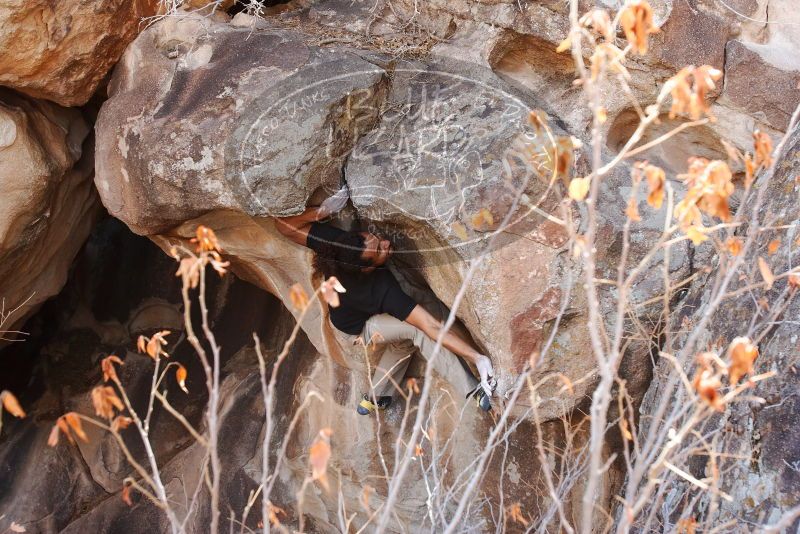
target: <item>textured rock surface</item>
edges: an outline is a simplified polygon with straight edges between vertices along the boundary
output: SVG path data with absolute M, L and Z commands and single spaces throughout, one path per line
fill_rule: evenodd
M 118 60 L 126 46 L 139 32 L 141 19 L 156 14 L 158 0 L 115 0 L 99 2 L 72 0 L 53 2 L 45 0 L 3 0 L 0 4 L 0 49 L 4 50 L 0 63 L 0 85 L 8 86 L 34 97 L 48 99 L 65 106 L 83 105 L 87 102 L 111 68 Z
M 345 120 L 347 93 L 362 91 L 370 92 L 382 79 L 383 71 L 352 52 L 308 47 L 297 34 L 283 31 L 257 31 L 247 40 L 250 28 L 236 28 L 197 17 L 164 20 L 144 33 L 127 51 L 109 87 L 109 94 L 126 96 L 107 101 L 98 117 L 97 186 L 109 210 L 140 233 L 154 233 L 213 209 L 233 209 L 253 215 L 287 215 L 300 210 L 305 199 L 323 183 L 337 183 L 343 158 L 354 139 L 342 138 L 328 145 L 328 129 Z M 295 81 L 298 87 L 330 78 L 345 69 L 364 73 L 330 84 L 332 88 L 321 95 L 302 124 L 282 121 L 280 135 L 269 136 L 249 154 L 250 144 L 241 149 L 230 141 L 241 125 L 243 141 L 253 123 L 244 124 L 254 102 L 271 103 L 279 96 L 269 91 L 300 67 L 312 68 L 314 77 Z M 230 143 L 231 159 L 238 158 L 241 164 L 225 166 L 225 148 Z M 131 122 L 120 122 L 119 118 L 130 116 Z M 260 55 L 259 50 L 270 50 L 270 55 Z M 353 117 L 368 122 L 370 117 Z M 152 58 L 143 64 L 140 57 Z M 139 116 L 130 115 L 137 108 Z
M 737 336 L 763 337 L 758 343 L 759 355 L 755 363 L 754 374 L 776 371 L 777 376 L 760 382 L 746 393 L 747 398 L 731 404 L 723 413 L 704 424 L 701 432 L 717 440 L 717 450 L 729 454 L 716 467 L 720 476 L 719 489 L 733 498 L 720 500 L 708 519 L 712 523 L 774 524 L 800 501 L 800 436 L 798 432 L 798 387 L 800 383 L 797 318 L 800 314 L 800 301 L 795 296 L 784 309 L 781 322 L 765 324 L 766 310 L 759 310 L 758 300 L 763 296 L 773 304 L 788 287 L 785 276 L 766 291 L 763 287 L 728 298 L 700 333 L 698 346 L 718 350 L 725 347 Z M 764 195 L 765 200 L 758 217 L 766 225 L 780 230 L 762 232 L 745 263 L 745 277 L 731 284 L 731 292 L 761 277 L 756 266 L 759 257 L 766 258 L 773 272 L 782 273 L 798 264 L 798 224 L 800 220 L 800 206 L 797 201 L 800 187 L 796 177 L 800 171 L 800 129 L 797 129 L 788 142 Z M 677 331 L 687 325 L 697 328 L 703 308 L 710 298 L 712 283 L 719 273 L 715 270 L 694 282 L 681 307 L 673 315 L 673 330 Z M 641 414 L 654 414 L 673 394 L 667 385 L 675 376 L 673 365 L 662 358 L 654 372 L 654 378 L 641 407 Z M 682 509 L 673 499 L 685 496 L 694 489 L 682 479 L 672 479 L 664 488 L 664 505 L 656 514 L 662 525 L 675 524 Z M 704 455 L 691 463 L 692 473 L 698 477 L 710 476 L 712 469 Z M 693 377 L 697 365 L 692 357 L 683 363 L 687 374 Z M 768 243 L 776 238 L 781 242 L 776 252 L 768 252 Z M 676 342 L 676 351 L 684 339 L 683 334 Z M 707 503 L 708 493 L 699 497 Z M 788 522 L 796 529 L 797 520 Z
M 502 393 L 551 334 L 554 340 L 534 379 L 561 373 L 576 385 L 569 393 L 553 381 L 539 391 L 538 408 L 547 438 L 560 448 L 570 438 L 583 443 L 580 414 L 594 383 L 581 278 L 558 220 L 562 187 L 509 163 L 523 146 L 541 149 L 525 120 L 528 107 L 545 109 L 559 133 L 586 139 L 589 121 L 568 55 L 554 52 L 568 30 L 568 5 L 562 0 L 536 2 L 451 0 L 374 2 L 325 0 L 274 6 L 283 16 L 262 22 L 246 15 L 168 18 L 143 32 L 121 57 L 97 124 L 96 186 L 109 212 L 165 249 L 192 236 L 198 223 L 214 228 L 237 276 L 279 297 L 275 300 L 240 282 L 215 286 L 216 326 L 225 337 L 223 509 L 242 510 L 259 477 L 258 445 L 264 417 L 249 332 L 259 330 L 271 358 L 286 337 L 293 315 L 282 308 L 295 281 L 312 291 L 311 254 L 278 235 L 269 216 L 295 214 L 346 180 L 354 197 L 343 219 L 391 236 L 399 250 L 392 265 L 407 291 L 441 317 L 452 303 L 470 265 L 506 214 L 526 214 L 500 234 L 468 286 L 458 314 L 462 326 L 495 361 Z M 105 246 L 94 240 L 86 250 L 139 267 L 128 271 L 82 258 L 76 288 L 91 278 L 111 285 L 92 289 L 118 303 L 61 303 L 38 321 L 64 314 L 55 336 L 31 347 L 30 361 L 42 366 L 46 381 L 29 400 L 34 418 L 12 425 L 13 438 L 0 443 L 0 468 L 8 490 L 0 489 L 0 521 L 16 519 L 38 532 L 165 531 L 164 517 L 141 498 L 131 510 L 118 497 L 127 468 L 107 438 L 54 452 L 43 445 L 54 417 L 66 409 L 89 410 L 88 389 L 98 381 L 96 360 L 108 350 L 126 354 L 126 375 L 140 399 L 147 386 L 148 361 L 129 352 L 134 336 L 162 327 L 182 333 L 174 285 L 153 290 L 130 280 L 166 281 L 173 268 L 131 243 L 107 237 Z M 653 0 L 658 33 L 648 56 L 631 60 L 631 89 L 644 105 L 652 103 L 655 89 L 685 64 L 709 63 L 724 70 L 724 79 L 711 95 L 716 122 L 682 132 L 641 156 L 665 166 L 670 178 L 684 171 L 687 156 L 725 157 L 719 135 L 749 151 L 756 127 L 777 139 L 798 99 L 798 11 L 790 0 L 729 0 L 724 4 L 678 0 Z M 77 112 L 0 92 L 0 180 L 10 180 L 8 208 L 0 218 L 0 278 L 24 296 L 35 287 L 42 298 L 56 292 L 91 222 L 90 166 L 79 160 L 86 127 Z M 338 531 L 340 506 L 361 513 L 364 487 L 375 487 L 371 508 L 381 505 L 383 470 L 374 449 L 375 438 L 394 442 L 402 407 L 388 411 L 385 426 L 355 416 L 353 406 L 366 385 L 366 357 L 332 329 L 324 307 L 309 312 L 281 385 L 279 433 L 313 391 L 327 401 L 301 414 L 273 500 L 291 512 L 308 466 L 307 449 L 321 427 L 335 427 L 331 475 L 343 497 L 314 488 L 305 495 L 311 531 Z M 32 43 L 0 59 L 0 84 L 71 105 L 85 102 L 138 30 L 133 22 L 153 5 L 144 1 L 91 8 L 71 1 L 48 6 L 0 3 L 1 39 Z M 729 452 L 749 458 L 732 465 L 724 490 L 736 498 L 719 510 L 721 524 L 732 517 L 768 523 L 798 500 L 794 355 L 797 335 L 785 324 L 765 339 L 759 366 L 789 370 L 779 379 L 758 386 L 768 405 L 759 411 L 737 406 L 724 427 Z M 491 506 L 515 502 L 533 514 L 547 504 L 541 474 L 531 422 L 518 419 L 506 458 L 494 458 L 480 487 Z M 615 279 L 630 179 L 625 169 L 604 181 L 598 241 L 599 278 Z M 173 422 L 161 421 L 158 455 L 172 496 L 182 503 L 185 486 L 195 485 L 202 452 Z M 469 411 L 457 425 L 442 411 L 432 416 L 436 446 L 453 446 L 452 473 L 470 469 L 469 456 L 481 447 L 492 422 Z M 777 225 L 796 223 L 797 139 L 767 197 Z M 623 91 L 608 89 L 603 96 L 607 104 L 606 149 L 615 153 L 634 129 L 638 114 Z M 421 527 L 428 490 L 419 476 L 410 478 L 399 503 L 397 531 Z M 632 345 L 619 371 L 636 402 L 651 380 L 650 348 Z M 673 246 L 669 274 L 680 281 L 713 261 L 708 244 L 694 250 L 684 241 Z M 736 335 L 753 302 L 741 298 L 706 333 L 709 340 Z M 631 260 L 643 256 L 665 223 L 649 215 L 632 229 Z M 649 269 L 633 289 L 633 300 L 644 303 L 662 292 L 661 273 Z M 183 410 L 197 423 L 201 402 L 193 369 Z M 621 483 L 619 461 L 609 468 L 598 503 L 607 503 Z M 662 361 L 641 413 L 646 417 L 658 404 L 665 369 Z M 683 321 L 706 290 L 704 277 L 695 282 L 676 321 Z M 204 498 L 190 531 L 200 533 L 208 526 L 208 501 Z M 538 211 L 512 206 L 508 190 L 522 190 Z M 648 142 L 678 123 L 665 117 L 642 142 Z M 442 85 L 439 72 L 454 69 L 469 79 Z M 479 530 L 492 524 L 485 510 L 468 517 Z M 437 379 L 437 399 L 456 394 Z M 614 293 L 603 293 L 603 310 L 612 309 Z M 656 321 L 657 313 L 643 307 L 641 321 Z M 562 307 L 567 311 L 556 332 L 552 322 Z M 789 263 L 787 249 L 771 260 Z M 493 217 L 474 222 L 483 208 Z M 569 425 L 553 419 L 572 413 Z M 178 358 L 190 356 L 179 342 Z
M 108 219 L 98 225 L 79 259 L 66 291 L 44 309 L 30 325 L 34 339 L 4 352 L 5 366 L 21 381 L 30 381 L 23 400 L 32 417 L 7 423 L 8 438 L 0 442 L 0 515 L 3 528 L 13 520 L 31 532 L 165 532 L 164 516 L 135 491 L 130 509 L 120 498 L 121 480 L 131 473 L 110 438 L 89 428 L 90 443 L 72 447 L 63 441 L 55 450 L 45 445 L 54 418 L 68 409 L 90 414 L 89 390 L 101 381 L 98 361 L 111 351 L 125 358 L 119 373 L 136 407 L 144 406 L 153 361 L 134 353 L 134 337 L 170 324 L 170 358 L 188 367 L 188 397 L 168 379 L 169 398 L 193 425 L 202 425 L 199 407 L 204 404 L 202 372 L 174 317 L 179 311 L 179 285 L 171 274 L 175 264 L 145 239 L 131 234 L 117 221 Z M 361 499 L 367 486 L 377 490 L 368 499 L 371 510 L 379 506 L 385 490 L 379 459 L 371 452 L 378 437 L 385 443 L 395 440 L 402 407 L 392 407 L 379 424 L 372 418 L 359 417 L 352 408 L 366 379 L 363 373 L 354 373 L 320 354 L 302 333 L 282 367 L 275 410 L 276 438 L 283 439 L 293 417 L 299 412 L 299 422 L 289 442 L 272 500 L 287 512 L 280 520 L 296 526 L 296 495 L 308 473 L 308 449 L 321 428 L 334 428 L 330 474 L 331 488 L 341 487 L 342 494 L 313 485 L 307 489 L 305 501 L 306 527 L 313 532 L 342 531 L 336 511 L 342 504 L 359 526 L 366 518 Z M 251 332 L 259 333 L 269 368 L 291 330 L 294 320 L 278 299 L 230 276 L 220 281 L 213 277 L 209 287 L 212 326 L 223 346 L 222 423 L 223 476 L 222 505 L 241 513 L 260 479 L 260 444 L 263 439 L 264 410 Z M 529 445 L 534 429 L 524 421 L 509 441 L 507 456 L 497 455 L 482 486 L 489 499 L 504 485 L 506 497 L 519 501 L 526 511 L 540 507 L 539 476 L 520 477 L 529 468 L 538 473 L 538 459 Z M 153 423 L 158 461 L 172 499 L 181 504 L 196 485 L 203 453 L 176 421 L 158 411 Z M 455 474 L 465 469 L 493 423 L 469 412 L 456 429 L 443 414 L 428 427 L 437 449 L 447 445 L 458 451 L 449 464 Z M 422 476 L 411 476 L 397 509 L 404 526 L 392 524 L 391 531 L 414 528 L 424 516 L 426 490 Z M 202 534 L 208 529 L 208 496 L 202 493 L 197 514 L 187 531 Z M 543 424 L 546 439 L 564 442 L 561 422 Z M 260 512 L 256 506 L 245 523 L 252 529 L 258 524 Z M 488 519 L 478 514 L 470 516 L 470 525 L 483 526 Z M 425 442 L 426 457 L 437 453 L 430 441 Z M 133 446 L 134 455 L 141 459 L 142 449 Z M 309 397 L 313 392 L 325 398 L 325 402 Z M 129 443 L 136 443 L 135 434 L 126 434 Z M 394 455 L 385 455 L 390 469 Z M 20 389 L 18 385 L 4 382 L 4 386 Z
M 96 219 L 99 205 L 92 181 L 92 142 L 88 140 L 89 126 L 79 111 L 30 99 L 0 88 L 0 188 L 3 192 L 0 198 L 0 298 L 4 299 L 4 312 L 23 305 L 2 328 L 15 331 L 43 301 L 59 292 L 66 280 L 68 269 Z
M 412 284 L 419 273 L 438 299 L 450 305 L 465 275 L 466 260 L 477 254 L 512 206 L 514 188 L 522 188 L 544 216 L 557 208 L 557 190 L 530 173 L 504 173 L 504 162 L 522 145 L 528 106 L 491 72 L 484 73 L 486 87 L 462 84 L 443 90 L 431 72 L 441 69 L 411 62 L 389 63 L 387 58 L 348 48 L 306 46 L 300 33 L 264 28 L 245 40 L 246 29 L 192 18 L 163 22 L 144 32 L 127 52 L 109 87 L 111 96 L 99 115 L 96 182 L 106 208 L 139 233 L 188 237 L 199 222 L 215 229 L 238 274 L 288 301 L 288 288 L 299 280 L 311 292 L 310 252 L 279 237 L 267 215 L 297 214 L 320 187 L 331 189 L 343 178 L 350 184 L 355 208 L 365 224 L 393 234 L 398 249 L 397 264 Z M 520 219 L 504 233 L 476 274 L 459 315 L 475 338 L 495 359 L 504 392 L 533 352 L 539 351 L 562 302 L 564 273 L 573 268 L 563 249 L 567 240 L 559 226 L 522 208 L 511 215 Z M 576 382 L 593 370 L 587 354 L 587 333 L 577 314 L 561 327 L 542 373 L 561 368 Z M 304 328 L 318 350 L 346 362 L 330 324 L 319 315 L 309 318 Z M 554 417 L 580 400 L 591 382 L 586 380 L 562 406 L 551 406 L 546 417 Z M 484 207 L 497 220 L 478 230 L 470 219 Z M 521 264 L 537 274 L 528 281 L 519 281 L 514 273 Z M 273 50 L 268 58 L 249 53 L 262 47 Z M 578 290 L 568 306 L 582 309 Z M 146 55 L 155 58 L 143 66 L 135 59 Z M 428 84 L 412 83 L 429 76 Z
M 730 40 L 726 47 L 726 72 L 723 96 L 730 104 L 743 110 L 778 130 L 785 131 L 788 126 L 791 115 L 800 101 L 800 60 L 794 60 L 792 52 L 777 50 L 767 44 L 744 43 L 738 40 Z

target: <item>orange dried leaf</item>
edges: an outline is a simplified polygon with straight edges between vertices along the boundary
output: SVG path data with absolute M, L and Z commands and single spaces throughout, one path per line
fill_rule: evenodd
M 175 375 L 177 382 L 179 386 L 185 393 L 189 393 L 185 383 L 188 374 L 186 369 L 182 364 L 178 364 Z
M 772 159 L 771 155 L 772 149 L 772 142 L 770 137 L 765 133 L 759 130 L 755 130 L 753 134 L 755 151 L 755 163 L 756 167 L 769 168 L 772 164 Z
M 570 182 L 568 190 L 568 194 L 570 198 L 576 201 L 583 201 L 586 197 L 590 189 L 591 181 L 589 177 L 582 178 L 573 178 Z
M 133 419 L 129 417 L 125 416 L 117 416 L 112 422 L 111 427 L 112 431 L 117 432 L 122 429 L 126 428 L 133 423 Z
M 154 334 L 147 343 L 146 348 L 146 353 L 155 360 L 162 356 L 167 357 L 170 355 L 162 348 L 168 344 L 164 336 L 170 335 L 170 331 L 164 330 Z
M 220 249 L 215 233 L 209 228 L 199 224 L 196 231 L 196 237 L 191 239 L 191 242 L 197 244 L 197 252 L 201 252 L 220 251 Z
M 24 418 L 26 414 L 19 403 L 17 399 L 10 391 L 5 390 L 0 393 L 0 401 L 2 401 L 3 408 L 13 416 L 19 418 Z
M 758 349 L 748 337 L 737 337 L 731 343 L 728 350 L 728 356 L 730 361 L 728 369 L 730 382 L 731 385 L 736 385 L 742 377 L 753 372 L 753 365 L 758 355 Z
M 726 248 L 731 255 L 736 256 L 740 254 L 742 249 L 742 240 L 736 237 L 731 237 L 726 240 L 725 244 Z
M 291 286 L 290 291 L 290 300 L 294 308 L 299 311 L 303 309 L 307 306 L 309 301 L 309 297 L 300 283 L 296 283 Z
M 529 522 L 524 516 L 521 508 L 521 504 L 518 502 L 513 504 L 508 507 L 507 512 L 509 516 L 513 521 L 522 525 L 527 526 Z
M 115 409 L 121 411 L 124 407 L 122 402 L 118 397 L 112 386 L 97 386 L 92 391 L 91 395 L 96 415 L 104 418 L 110 420 L 115 416 Z
M 594 29 L 595 32 L 601 36 L 607 41 L 613 41 L 613 32 L 611 23 L 611 19 L 607 11 L 600 9 L 593 9 L 580 18 L 580 23 L 585 27 Z
M 332 432 L 331 430 L 326 428 L 321 430 L 315 441 L 309 449 L 309 460 L 312 470 L 312 479 L 320 482 L 326 490 L 329 489 L 327 478 L 327 468 L 331 455 L 331 451 L 329 443 L 329 438 Z
M 119 381 L 114 365 L 115 363 L 123 366 L 123 361 L 119 357 L 115 355 L 109 355 L 101 361 L 101 366 L 103 377 L 104 382 L 106 382 L 110 379 L 115 382 Z
M 74 412 L 69 412 L 63 416 L 65 422 L 78 438 L 87 443 L 89 442 L 88 437 L 84 431 L 82 427 L 82 423 L 80 417 Z
M 322 283 L 321 288 L 321 293 L 324 300 L 332 307 L 337 307 L 340 305 L 340 301 L 338 293 L 332 285 L 329 280 Z
M 418 384 L 417 379 L 413 377 L 409 377 L 411 378 L 408 378 L 406 383 L 408 391 L 416 394 L 420 394 L 420 390 Z
M 484 207 L 479 210 L 472 218 L 471 221 L 473 228 L 479 229 L 493 225 L 494 221 L 493 217 L 491 213 L 488 209 Z
M 371 495 L 376 491 L 368 484 L 364 486 L 360 499 L 362 507 L 368 511 L 371 509 L 369 503 Z
M 556 53 L 562 53 L 570 49 L 572 45 L 572 41 L 570 36 L 568 36 L 560 42 L 560 43 L 556 49 Z
M 695 246 L 700 244 L 708 239 L 708 237 L 704 232 L 704 228 L 701 226 L 690 226 L 686 231 L 687 236 L 692 242 Z
M 693 121 L 699 119 L 703 113 L 710 116 L 710 107 L 706 101 L 707 93 L 715 88 L 715 81 L 722 77 L 722 72 L 708 65 L 704 65 L 699 67 L 689 66 L 682 69 L 665 83 L 665 89 L 668 89 L 672 98 L 672 104 L 669 115 L 671 119 L 681 113 L 688 112 Z
M 699 396 L 702 400 L 718 411 L 724 410 L 724 402 L 718 390 L 722 384 L 718 377 L 714 375 L 712 369 L 706 365 L 699 369 L 694 378 L 693 385 Z
M 800 273 L 791 273 L 788 278 L 788 283 L 791 288 L 796 289 L 800 288 Z
M 124 485 L 121 493 L 121 497 L 124 503 L 125 502 L 128 506 L 132 506 L 133 504 L 131 497 L 131 485 L 125 484 L 127 485 Z
M 779 239 L 775 239 L 775 240 L 770 241 L 767 248 L 768 254 L 771 255 L 775 254 L 778 250 L 780 246 L 781 241 Z
M 200 277 L 200 271 L 202 263 L 200 260 L 194 257 L 188 257 L 180 260 L 179 267 L 175 274 L 177 276 L 181 277 L 184 284 L 193 289 L 199 285 Z
M 697 522 L 694 517 L 690 517 L 679 520 L 676 526 L 678 534 L 696 534 Z
M 644 0 L 635 0 L 627 4 L 620 15 L 620 23 L 624 31 L 626 38 L 640 56 L 647 53 L 648 47 L 648 36 L 659 31 L 653 24 L 653 13 L 649 4 Z
M 281 526 L 281 523 L 279 519 L 279 515 L 284 515 L 285 517 L 286 513 L 283 509 L 276 506 L 269 502 L 268 505 L 269 508 L 268 513 L 269 522 L 275 527 Z M 263 528 L 263 522 L 259 527 Z
M 565 184 L 566 183 L 566 179 L 569 175 L 573 164 L 574 156 L 574 145 L 571 137 L 567 136 L 559 136 L 556 140 L 554 148 L 554 156 L 556 176 L 561 177 Z
M 647 199 L 648 204 L 654 208 L 659 209 L 663 203 L 664 193 L 664 188 L 666 180 L 665 172 L 660 168 L 656 166 L 648 164 L 644 166 L 644 174 L 648 185 L 649 193 Z
M 536 131 L 538 133 L 542 129 L 546 128 L 548 121 L 547 115 L 544 111 L 540 110 L 534 110 L 529 113 L 529 121 Z
M 57 419 L 56 424 L 56 428 L 62 433 L 66 436 L 70 443 L 74 443 L 74 440 L 69 430 L 69 426 L 66 421 L 64 416 L 62 416 Z
M 641 220 L 641 218 L 638 210 L 638 206 L 635 198 L 631 197 L 628 202 L 627 207 L 625 213 L 627 217 L 631 219 L 631 221 L 637 222 Z
M 745 188 L 749 189 L 754 181 L 755 177 L 756 170 L 756 166 L 754 161 L 749 153 L 744 155 L 745 175 Z
M 57 446 L 59 440 L 59 436 L 60 430 L 57 424 L 52 427 L 47 442 L 48 446 L 53 447 Z
M 466 226 L 459 222 L 455 222 L 450 226 L 453 232 L 460 240 L 465 241 L 469 238 L 467 233 Z
M 774 282 L 775 278 L 769 266 L 763 257 L 758 257 L 758 265 L 760 273 L 767 286 L 767 289 L 771 289 Z
M 570 395 L 574 394 L 574 385 L 572 381 L 565 375 L 561 373 L 557 375 L 563 384 L 561 391 L 569 391 Z
M 620 419 L 620 427 L 623 438 L 627 441 L 633 441 L 633 436 L 629 429 L 627 420 L 623 418 L 624 419 Z

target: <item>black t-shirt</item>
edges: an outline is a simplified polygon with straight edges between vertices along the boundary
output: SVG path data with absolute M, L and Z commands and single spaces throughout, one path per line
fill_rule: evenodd
M 336 328 L 345 333 L 356 335 L 361 333 L 367 320 L 376 314 L 387 313 L 402 321 L 406 319 L 416 305 L 415 301 L 404 292 L 393 275 L 388 269 L 381 267 L 369 273 L 342 273 L 338 278 L 347 291 L 339 295 L 340 299 L 340 307 L 330 307 L 331 321 Z M 321 243 L 329 243 L 334 241 L 345 231 L 326 224 L 313 223 L 308 231 L 307 246 L 316 252 Z

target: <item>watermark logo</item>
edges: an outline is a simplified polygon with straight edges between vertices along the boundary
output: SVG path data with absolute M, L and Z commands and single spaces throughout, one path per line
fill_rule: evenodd
M 226 168 L 229 180 L 246 191 L 255 212 L 279 216 L 303 206 L 313 191 L 320 199 L 347 183 L 353 208 L 334 215 L 332 224 L 375 234 L 392 242 L 394 254 L 415 254 L 456 250 L 463 259 L 507 244 L 544 222 L 557 203 L 555 186 L 561 156 L 569 150 L 546 126 L 529 101 L 489 70 L 470 63 L 451 61 L 421 67 L 409 64 L 378 65 L 350 59 L 320 64 L 301 70 L 273 86 L 242 113 L 240 123 L 226 146 Z

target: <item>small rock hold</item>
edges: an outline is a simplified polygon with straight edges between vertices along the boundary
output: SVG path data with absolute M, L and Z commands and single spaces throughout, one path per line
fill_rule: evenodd
M 167 56 L 170 59 L 174 59 L 178 57 L 179 56 L 179 52 L 177 49 L 173 49 L 173 50 L 168 51 Z

